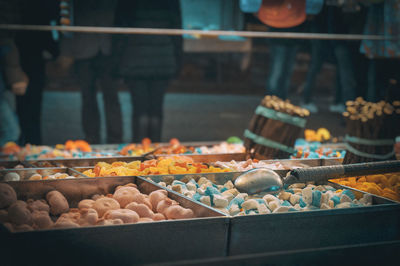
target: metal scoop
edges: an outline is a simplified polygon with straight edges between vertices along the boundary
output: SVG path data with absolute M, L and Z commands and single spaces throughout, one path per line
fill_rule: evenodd
M 256 168 L 245 172 L 236 178 L 234 184 L 240 192 L 244 192 L 250 194 L 254 194 L 262 192 L 273 193 L 277 193 L 282 190 L 283 182 L 281 178 L 278 174 L 271 170 L 263 168 Z
M 311 181 L 318 182 L 326 182 L 330 179 L 363 175 L 379 174 L 400 171 L 400 161 L 384 161 L 380 162 L 360 163 L 355 164 L 345 165 L 326 166 L 298 169 L 291 170 L 282 180 L 280 176 L 272 170 L 260 168 L 250 170 L 238 176 L 234 183 L 237 189 L 241 192 L 252 194 L 263 192 L 272 193 L 277 193 L 281 191 L 283 187 L 283 184 L 298 183 L 298 182 L 302 183 Z

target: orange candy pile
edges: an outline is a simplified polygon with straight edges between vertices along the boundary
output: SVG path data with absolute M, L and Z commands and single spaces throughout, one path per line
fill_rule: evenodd
M 390 173 L 388 174 L 381 174 L 356 177 L 345 178 L 335 179 L 329 180 L 332 182 L 338 183 L 338 184 L 351 187 L 373 194 L 377 195 L 394 200 L 400 202 L 400 173 Z
M 90 169 L 83 172 L 84 175 L 91 177 L 120 176 L 156 175 L 177 174 L 213 173 L 224 172 L 228 172 L 231 170 L 206 165 L 201 163 L 196 163 L 191 160 L 191 158 L 183 157 L 169 157 L 165 158 L 161 158 L 158 160 L 148 160 L 143 162 L 139 161 L 128 162 L 114 162 L 110 164 L 109 163 L 101 162 L 97 163 L 94 169 Z
M 75 141 L 71 140 L 67 140 L 65 144 L 65 150 L 74 151 L 79 151 L 77 150 L 84 152 L 92 152 L 92 149 L 89 143 L 83 140 L 77 140 Z

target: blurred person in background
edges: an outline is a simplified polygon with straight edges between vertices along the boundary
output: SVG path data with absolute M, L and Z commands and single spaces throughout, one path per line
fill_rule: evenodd
M 107 34 L 73 33 L 72 36 L 64 36 L 61 42 L 61 55 L 58 60 L 63 67 L 67 68 L 74 63 L 75 68 L 81 91 L 82 101 L 81 113 L 82 121 L 82 125 L 86 140 L 90 143 L 100 143 L 100 116 L 97 98 L 97 87 L 100 87 L 103 93 L 103 98 L 105 109 L 107 143 L 122 143 L 122 120 L 121 111 L 116 83 L 111 74 L 114 66 L 111 52 L 112 40 L 111 35 Z M 75 26 L 102 26 L 109 27 L 113 26 L 114 16 L 115 12 L 116 0 L 85 0 L 85 1 L 73 1 L 73 16 L 72 21 Z
M 115 58 L 118 65 L 117 71 L 117 75 L 124 78 L 126 84 L 131 94 L 131 100 L 133 107 L 132 126 L 133 142 L 139 142 L 144 138 L 148 137 L 155 142 L 161 142 L 163 119 L 163 109 L 164 95 L 171 80 L 176 74 L 178 70 L 179 60 L 179 56 L 181 52 L 181 37 L 164 35 L 114 35 L 115 46 L 113 46 L 116 56 Z M 179 1 L 159 1 L 153 0 L 143 1 L 119 0 L 116 13 L 116 20 L 115 25 L 119 27 L 160 28 L 168 28 L 172 29 L 181 28 Z
M 360 47 L 360 51 L 368 58 L 368 86 L 366 98 L 369 101 L 375 102 L 386 99 L 387 101 L 400 100 L 400 39 L 393 40 L 381 40 L 377 41 L 369 40 L 363 40 Z M 383 35 L 387 37 L 400 37 L 400 0 L 363 0 L 368 8 L 367 18 L 364 29 L 364 34 L 370 35 Z
M 17 112 L 21 129 L 21 144 L 29 143 L 34 144 L 42 144 L 41 133 L 41 117 L 42 97 L 46 79 L 45 70 L 45 60 L 43 54 L 46 50 L 55 57 L 58 52 L 58 46 L 53 40 L 50 32 L 30 31 L 16 31 L 15 41 L 20 55 L 20 62 L 23 70 L 29 78 L 29 84 L 25 95 L 21 96 L 17 96 Z M 23 0 L 18 1 L 20 16 L 20 23 L 24 24 L 39 25 L 49 25 L 51 20 L 55 20 L 58 16 L 58 1 L 46 0 L 37 1 Z
M 15 33 L 8 31 L 0 31 L 0 147 L 9 141 L 18 142 L 20 135 L 20 129 L 15 108 L 15 95 L 24 95 L 29 82 L 29 79 L 20 66 L 20 62 L 19 53 L 14 41 Z M 15 24 L 19 23 L 19 12 L 18 1 L 13 2 L 0 0 L 0 24 Z
M 271 39 L 269 42 L 269 49 L 270 61 L 269 72 L 266 84 L 266 94 L 272 94 L 284 99 L 288 98 L 288 93 L 290 86 L 291 78 L 296 60 L 296 56 L 299 45 L 299 40 L 279 39 Z M 271 28 L 270 31 L 287 32 L 298 32 L 303 30 L 302 24 L 306 20 L 305 5 L 305 0 L 283 0 L 279 1 L 273 0 L 263 0 L 262 4 L 256 16 L 257 16 L 259 20 Z

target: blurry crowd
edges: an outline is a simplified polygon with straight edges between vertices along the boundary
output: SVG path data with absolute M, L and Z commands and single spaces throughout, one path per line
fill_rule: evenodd
M 133 108 L 132 121 L 133 143 L 147 137 L 156 142 L 161 141 L 162 131 L 164 94 L 170 82 L 179 70 L 182 51 L 182 39 L 178 36 L 43 32 L 33 31 L 8 31 L 0 30 L 0 146 L 9 141 L 21 143 L 41 144 L 41 119 L 42 97 L 46 81 L 45 68 L 46 60 L 51 59 L 56 67 L 63 69 L 73 69 L 79 82 L 82 102 L 81 113 L 82 126 L 87 142 L 100 144 L 100 116 L 97 91 L 102 91 L 105 110 L 107 143 L 121 143 L 123 130 L 121 110 L 118 95 L 119 80 L 123 80 L 130 93 Z M 318 112 L 315 96 L 315 80 L 325 61 L 336 64 L 336 94 L 330 108 L 331 112 L 344 112 L 344 103 L 361 95 L 371 102 L 398 96 L 400 77 L 399 66 L 400 42 L 388 40 L 378 41 L 313 40 L 271 39 L 268 43 L 270 58 L 270 68 L 266 83 L 266 93 L 276 95 L 284 99 L 288 97 L 291 78 L 299 46 L 305 43 L 309 48 L 311 58 L 305 82 L 301 87 L 302 95 L 302 106 L 313 112 Z M 247 3 L 259 4 L 257 11 L 250 14 L 268 27 L 268 31 L 374 35 L 398 36 L 400 32 L 400 0 L 394 0 L 348 0 L 344 1 L 336 0 L 241 0 L 241 4 Z M 152 28 L 181 28 L 180 2 L 176 0 L 165 1 L 149 0 L 144 1 L 122 0 L 112 0 L 58 1 L 0 0 L 0 24 L 63 25 Z

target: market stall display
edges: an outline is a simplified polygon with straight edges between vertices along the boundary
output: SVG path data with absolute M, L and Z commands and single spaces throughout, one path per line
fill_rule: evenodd
M 299 136 L 306 123 L 306 118 L 310 115 L 309 111 L 300 107 L 293 105 L 288 100 L 284 101 L 276 96 L 272 96 L 266 95 L 261 103 L 257 108 L 253 117 L 250 122 L 248 129 L 244 132 L 246 152 L 253 157 L 258 154 L 270 159 L 283 158 L 287 158 L 295 152 L 294 147 L 295 141 Z
M 229 169 L 222 169 L 218 167 L 211 166 L 201 163 L 196 163 L 190 158 L 182 156 L 178 156 L 176 157 L 169 157 L 143 161 L 121 162 L 116 162 L 110 163 L 100 162 L 95 165 L 94 168 L 83 171 L 83 174 L 89 177 L 114 176 L 132 176 L 151 175 L 174 174 L 206 173 L 221 172 L 229 172 Z
M 370 195 L 366 194 L 362 195 L 357 198 L 351 190 L 336 189 L 329 185 L 317 185 L 300 183 L 296 183 L 286 187 L 286 189 L 275 196 L 268 193 L 262 193 L 250 195 L 238 191 L 230 180 L 224 184 L 219 185 L 212 182 L 203 176 L 196 181 L 193 178 L 186 182 L 175 180 L 169 185 L 164 182 L 159 182 L 159 184 L 172 190 L 219 210 L 232 216 L 243 215 L 278 213 L 293 211 L 301 211 L 323 209 L 344 208 L 364 206 L 368 206 L 372 204 L 372 199 Z
M 396 136 L 400 134 L 400 105 L 399 100 L 391 104 L 387 102 L 383 101 L 376 103 L 367 102 L 360 97 L 355 100 L 346 102 L 347 110 L 342 114 L 346 122 L 346 128 L 347 134 L 345 137 L 347 153 L 343 161 L 344 164 L 353 163 L 395 159 L 394 145 Z
M 364 176 L 335 179 L 331 180 L 331 182 L 334 182 L 344 186 L 351 187 L 363 191 L 376 195 L 400 202 L 400 173 L 388 173 L 386 174 L 370 175 Z

